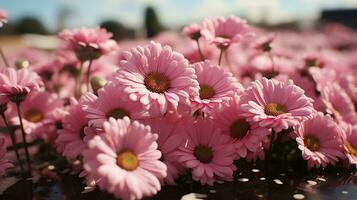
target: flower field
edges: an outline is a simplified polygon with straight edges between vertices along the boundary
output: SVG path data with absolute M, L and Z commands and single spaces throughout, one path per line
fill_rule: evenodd
M 182 199 L 234 199 L 237 195 L 244 199 L 346 199 L 338 195 L 350 195 L 347 199 L 357 198 L 357 188 L 346 191 L 356 179 L 354 174 L 357 164 L 357 31 L 338 24 L 327 24 L 315 30 L 295 31 L 282 29 L 271 31 L 248 23 L 245 19 L 231 15 L 223 17 L 210 18 L 187 25 L 180 32 L 164 31 L 150 38 L 116 41 L 108 30 L 98 27 L 93 28 L 85 27 L 63 30 L 56 36 L 58 44 L 55 49 L 23 48 L 8 49 L 0 44 L 0 112 L 1 116 L 0 155 L 0 187 L 4 199 Z M 324 184 L 328 188 L 343 185 L 342 193 L 325 196 Z M 0 26 L 6 26 L 8 17 L 7 11 L 0 10 Z

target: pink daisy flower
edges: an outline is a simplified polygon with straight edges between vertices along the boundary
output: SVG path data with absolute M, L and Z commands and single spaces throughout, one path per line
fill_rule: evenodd
M 85 178 L 84 182 L 86 183 L 87 187 L 89 187 L 95 189 L 96 184 L 100 179 L 101 178 L 97 179 L 96 178 L 92 176 L 96 174 L 89 173 L 87 170 L 86 171 L 83 167 L 82 170 L 78 176 L 81 178 Z M 84 142 L 87 146 L 88 141 L 89 141 L 93 138 L 98 135 L 104 134 L 106 133 L 102 130 L 104 129 L 97 129 L 93 127 L 88 127 L 88 126 L 84 128 L 84 131 L 85 135 L 83 139 Z M 87 147 L 88 146 L 84 147 L 87 148 Z
M 305 91 L 305 95 L 313 99 L 314 100 L 313 105 L 315 110 L 323 112 L 325 109 L 325 107 L 321 99 L 320 100 L 321 92 L 317 90 L 316 85 L 316 83 L 312 79 L 311 75 L 307 74 L 303 74 L 306 72 L 302 72 L 301 74 L 297 73 L 290 76 L 289 78 L 291 78 L 296 85 L 301 88 Z
M 0 184 L 1 186 L 1 181 L 2 177 L 6 174 L 7 167 L 8 168 L 13 166 L 10 162 L 5 159 L 5 155 L 7 150 L 6 149 L 6 144 L 5 140 L 6 141 L 5 137 L 0 137 Z
M 239 98 L 237 97 L 231 101 L 229 105 L 224 108 L 221 112 L 215 112 L 213 119 L 216 125 L 216 127 L 221 129 L 223 134 L 230 136 L 234 141 L 235 150 L 237 157 L 237 159 L 241 157 L 243 158 L 246 157 L 248 152 L 259 152 L 262 148 L 263 143 L 268 137 L 266 136 L 270 135 L 270 130 L 267 128 L 261 127 L 256 123 L 252 122 L 248 122 L 245 118 L 241 116 L 241 112 L 239 106 Z
M 344 124 L 342 126 L 342 131 L 343 129 L 341 136 L 343 144 L 345 156 L 346 156 L 348 161 L 350 165 L 355 165 L 353 166 L 357 167 L 357 127 L 356 125 Z
M 342 73 L 338 78 L 339 85 L 344 89 L 353 102 L 357 105 L 357 72 L 352 71 L 347 74 Z
M 233 16 L 229 16 L 231 17 L 225 18 L 221 17 L 213 19 L 206 20 L 203 22 L 203 26 L 201 32 L 202 36 L 211 43 L 216 44 L 218 48 L 224 49 L 228 48 L 232 44 L 240 43 L 243 40 L 251 37 L 255 35 L 250 28 L 245 20 Z
M 267 34 L 269 35 L 263 36 L 255 40 L 252 46 L 253 46 L 254 49 L 257 50 L 258 53 L 265 52 L 267 52 L 271 51 L 272 47 L 271 43 L 275 40 L 276 36 L 275 34 Z
M 183 166 L 178 162 L 177 157 L 177 152 L 178 148 L 182 145 L 184 141 L 182 135 L 182 128 L 184 125 L 185 120 L 175 114 L 171 113 L 161 117 L 153 118 L 145 121 L 145 125 L 146 124 L 150 125 L 152 132 L 158 134 L 158 138 L 157 142 L 158 144 L 158 148 L 161 152 L 162 156 L 161 160 L 164 162 L 167 167 L 167 175 L 164 180 L 168 185 L 175 185 L 175 180 L 183 170 Z
M 279 132 L 290 127 L 298 125 L 299 123 L 311 118 L 314 111 L 312 104 L 313 100 L 305 95 L 303 90 L 295 85 L 290 80 L 286 83 L 278 81 L 274 79 L 269 79 L 263 78 L 252 83 L 250 87 L 245 90 L 241 97 L 240 105 L 242 110 L 242 116 L 249 118 L 246 120 L 253 122 L 257 122 L 261 127 L 274 128 L 275 131 Z
M 113 117 L 103 124 L 105 134 L 98 135 L 88 141 L 88 148 L 83 152 L 84 166 L 85 170 L 89 173 L 91 178 L 98 180 L 97 185 L 102 189 L 114 194 L 115 197 L 125 200 L 141 199 L 155 194 L 161 189 L 160 180 L 166 176 L 166 165 L 160 161 L 161 153 L 157 148 L 158 146 L 156 142 L 158 136 L 151 133 L 150 127 L 139 123 L 137 121 L 131 122 L 127 116 L 122 120 L 115 120 Z
M 303 59 L 304 61 L 304 67 L 314 67 L 323 68 L 325 65 L 327 61 L 321 54 L 314 53 L 310 53 L 310 54 L 305 55 Z
M 119 70 L 116 78 L 119 84 L 123 87 L 125 92 L 128 93 L 131 100 L 138 101 L 146 106 L 146 105 L 150 105 L 150 111 L 158 111 L 162 114 L 166 113 L 171 108 L 176 110 L 179 102 L 189 105 L 189 96 L 192 95 L 198 94 L 198 85 L 194 69 L 190 67 L 188 61 L 180 54 L 172 51 L 172 49 L 168 46 L 162 47 L 159 43 L 152 42 L 147 46 L 134 48 L 129 52 L 125 52 L 125 60 L 121 61 Z
M 99 128 L 103 127 L 103 122 L 112 117 L 116 119 L 121 119 L 125 116 L 135 120 L 142 119 L 149 116 L 148 111 L 147 104 L 145 108 L 142 104 L 130 100 L 128 96 L 119 88 L 117 84 L 111 82 L 107 84 L 102 88 L 98 92 L 98 97 L 91 93 L 86 94 L 84 98 L 83 105 L 83 109 L 87 114 L 86 116 L 89 120 L 89 125 Z
M 321 92 L 322 96 L 322 100 L 327 108 L 327 113 L 332 114 L 335 119 L 339 122 L 344 122 L 348 123 L 355 124 L 357 123 L 357 113 L 356 113 L 354 105 L 351 99 L 343 89 L 336 83 L 331 83 L 324 87 L 323 87 Z
M 84 169 L 79 173 L 78 177 L 80 178 L 84 178 L 83 184 L 84 183 L 86 184 L 85 191 L 91 191 L 95 190 L 97 182 L 101 179 L 97 180 L 96 180 Z
M 60 152 L 69 159 L 73 159 L 80 155 L 86 146 L 83 140 L 85 136 L 85 128 L 87 127 L 88 121 L 86 117 L 86 112 L 83 111 L 82 106 L 83 106 L 82 101 L 78 102 L 74 99 L 71 99 L 71 104 L 68 110 L 68 115 L 64 118 L 63 123 L 63 129 L 58 131 L 58 136 L 56 142 L 57 151 Z
M 15 70 L 14 68 L 5 68 L 0 74 L 0 92 L 8 96 L 11 101 L 22 101 L 30 91 L 39 89 L 43 84 L 43 83 L 40 77 L 36 73 L 26 69 Z
M 8 22 L 7 16 L 8 16 L 6 11 L 1 9 L 0 10 L 0 27 L 3 27 L 4 24 Z
M 192 24 L 191 24 L 185 27 L 184 28 L 182 32 L 183 34 L 184 35 L 192 39 L 193 40 L 198 40 L 201 36 L 201 26 L 195 23 L 194 23 Z
M 338 126 L 331 117 L 320 112 L 316 112 L 312 118 L 304 122 L 295 130 L 298 147 L 302 152 L 303 159 L 307 161 L 309 168 L 321 166 L 325 168 L 329 163 L 334 164 L 338 161 L 339 158 L 343 158 L 344 156 L 342 152 L 342 144 L 340 138 L 340 130 Z
M 265 159 L 266 151 L 269 149 L 270 145 L 270 139 L 267 137 L 266 136 L 262 142 L 262 147 L 258 148 L 256 152 L 250 151 L 248 149 L 246 159 L 249 162 L 254 162 L 258 160 L 263 160 Z
M 31 70 L 35 71 L 38 68 L 42 65 L 49 62 L 53 57 L 47 52 L 34 48 L 26 47 L 24 48 L 16 49 L 12 51 L 5 55 L 8 57 L 9 65 L 13 66 L 17 69 L 21 69 L 31 67 Z
M 263 76 L 268 77 L 275 77 L 276 75 L 277 74 L 273 74 L 272 69 L 273 71 L 273 66 L 271 58 L 273 58 L 274 64 L 274 71 L 275 71 L 281 75 L 284 74 L 294 74 L 296 69 L 294 61 L 288 56 L 279 54 L 279 53 L 274 52 L 270 57 L 267 53 L 257 53 L 248 59 L 248 67 L 253 68 L 248 70 L 253 70 L 262 73 Z M 250 73 L 253 74 L 255 73 Z M 276 79 L 278 78 L 277 76 Z
M 74 68 L 79 68 L 79 62 L 74 52 L 70 50 L 62 49 L 58 49 L 54 54 L 55 65 L 63 71 L 67 71 L 72 72 Z
M 205 41 L 200 41 L 199 46 L 200 44 L 200 49 L 199 48 L 198 50 L 198 45 L 194 43 L 190 42 L 185 42 L 184 44 L 179 50 L 184 56 L 191 64 L 202 61 L 202 58 L 199 52 L 201 49 L 201 52 L 205 59 L 211 60 L 216 58 L 216 48 Z
M 57 108 L 53 111 L 52 112 L 53 124 L 52 124 L 47 127 L 48 129 L 48 131 L 47 131 L 49 134 L 43 136 L 44 141 L 54 146 L 55 146 L 55 142 L 58 135 L 58 131 L 63 128 L 63 121 L 64 119 L 68 113 L 68 105 L 67 107 L 63 107 L 63 104 L 62 106 Z M 62 101 L 62 105 L 64 102 L 65 101 Z
M 217 65 L 212 65 L 207 59 L 205 62 L 201 62 L 193 64 L 197 77 L 200 89 L 199 90 L 199 95 L 193 96 L 191 98 L 191 105 L 195 110 L 199 110 L 205 112 L 209 112 L 216 109 L 220 109 L 223 105 L 228 103 L 234 96 L 243 91 L 242 87 L 232 75 L 231 73 L 227 72 L 221 68 Z
M 311 75 L 312 80 L 316 83 L 316 87 L 317 91 L 321 92 L 323 88 L 330 84 L 331 82 L 336 81 L 337 81 L 337 76 L 336 71 L 330 68 L 308 67 L 309 76 Z
M 236 167 L 233 163 L 236 155 L 234 151 L 234 145 L 232 139 L 228 136 L 221 133 L 220 129 L 216 128 L 211 120 L 199 120 L 188 125 L 186 131 L 187 139 L 185 144 L 179 148 L 177 155 L 178 155 L 177 159 L 186 167 L 192 170 L 192 176 L 193 180 L 198 181 L 203 185 L 205 184 L 212 185 L 217 181 L 233 181 L 233 173 L 236 169 Z
M 26 99 L 20 104 L 21 112 L 23 123 L 26 133 L 30 135 L 33 138 L 45 138 L 53 133 L 53 129 L 52 132 L 49 127 L 56 124 L 56 120 L 54 116 L 55 109 L 61 108 L 63 104 L 62 100 L 57 97 L 57 95 L 49 93 L 45 91 L 33 91 L 27 95 Z M 20 125 L 19 117 L 14 106 L 10 114 L 9 120 L 11 124 L 16 125 Z
M 89 60 L 93 60 L 99 58 L 99 57 L 116 49 L 117 45 L 115 41 L 111 39 L 112 34 L 108 32 L 104 29 L 98 27 L 94 29 L 88 28 L 80 28 L 72 30 L 64 30 L 59 34 L 59 38 L 65 42 L 65 49 L 71 50 L 75 52 L 78 59 L 82 62 Z

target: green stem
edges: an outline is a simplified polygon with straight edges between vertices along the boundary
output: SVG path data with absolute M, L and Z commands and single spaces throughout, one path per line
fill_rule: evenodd
M 218 65 L 220 65 L 222 60 L 224 50 L 225 49 L 221 48 L 220 55 L 219 56 Z
M 93 60 L 91 58 L 89 61 L 87 72 L 86 79 L 87 77 L 86 82 L 86 87 L 88 93 L 90 90 L 90 71 Z
M 83 62 L 80 62 L 80 68 L 78 74 L 76 78 L 75 93 L 75 97 L 78 99 L 81 95 L 81 88 L 82 76 L 83 66 Z
M 270 50 L 268 53 L 268 55 L 272 65 L 272 70 L 273 78 L 276 74 L 277 76 L 277 72 L 276 72 L 274 59 L 272 54 Z
M 273 145 L 273 141 L 275 137 L 276 131 L 275 133 L 274 129 L 272 129 L 271 139 L 270 144 L 271 147 Z
M 28 143 L 27 142 L 27 147 L 36 146 L 38 146 L 39 145 L 41 140 L 39 139 L 32 141 Z M 25 145 L 21 142 L 22 143 L 17 143 L 16 146 L 16 148 L 20 149 L 25 147 Z M 12 146 L 7 149 L 11 150 L 14 150 L 14 146 Z
M 1 113 L 1 116 L 5 125 L 7 128 L 11 138 L 14 149 L 16 156 L 17 159 L 20 166 L 21 172 L 21 174 L 24 174 L 24 170 L 19 154 L 16 143 L 16 139 L 15 132 L 14 132 L 12 127 L 8 124 L 8 122 L 4 113 Z
M 26 160 L 28 167 L 29 172 L 31 173 L 31 166 L 30 157 L 28 149 L 26 137 L 26 133 L 24 129 L 22 117 L 21 115 L 20 102 L 16 102 L 17 113 L 19 118 L 21 131 L 24 145 L 25 147 L 25 152 Z
M 228 51 L 225 51 L 224 54 L 228 67 L 231 73 L 234 75 L 234 73 L 231 63 L 230 63 Z
M 273 143 L 275 136 L 275 132 L 272 128 L 272 132 L 271 134 L 269 148 L 267 152 L 266 153 L 266 163 L 271 162 L 271 156 L 273 148 L 274 143 Z
M 10 66 L 3 51 L 1 47 L 0 48 L 0 54 L 4 63 L 5 63 L 6 67 L 9 68 Z
M 199 53 L 201 60 L 202 61 L 206 60 L 205 59 L 204 55 L 203 54 L 200 46 L 199 39 L 196 40 L 196 41 Z

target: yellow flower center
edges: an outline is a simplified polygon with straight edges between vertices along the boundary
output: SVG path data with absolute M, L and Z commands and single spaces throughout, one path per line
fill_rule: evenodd
M 213 156 L 213 152 L 211 148 L 212 147 L 210 147 L 206 145 L 199 145 L 195 147 L 194 151 L 194 155 L 200 162 L 204 163 L 208 163 L 212 160 Z
M 132 171 L 136 169 L 139 165 L 139 161 L 137 157 L 133 152 L 129 151 L 124 151 L 120 153 L 119 153 L 117 157 L 117 165 L 123 169 L 127 170 L 128 171 Z
M 269 103 L 265 105 L 264 110 L 265 114 L 269 115 L 276 116 L 286 113 L 286 110 L 284 106 L 280 104 L 276 103 Z
M 241 139 L 242 138 L 247 134 L 250 128 L 250 126 L 248 122 L 245 121 L 247 120 L 241 119 L 240 119 L 233 122 L 230 128 L 230 136 L 233 138 Z
M 348 153 L 356 157 L 357 157 L 357 150 L 354 146 L 354 145 L 348 142 L 345 144 L 345 149 L 346 149 Z
M 318 138 L 312 135 L 306 135 L 304 139 L 304 143 L 306 147 L 310 150 L 314 152 L 319 150 L 320 148 L 320 142 Z
M 199 94 L 201 99 L 207 99 L 211 98 L 215 95 L 215 91 L 214 91 L 213 87 L 209 86 L 210 85 L 200 84 Z
M 123 109 L 119 108 L 116 108 L 111 110 L 106 114 L 107 118 L 112 117 L 116 119 L 121 119 L 125 117 L 126 116 L 130 117 L 129 116 L 129 112 Z
M 44 117 L 43 113 L 39 110 L 35 108 L 28 110 L 25 114 L 24 118 L 28 121 L 33 122 L 31 123 L 36 123 L 42 121 Z
M 312 58 L 309 58 L 305 60 L 305 63 L 306 67 L 312 67 L 317 66 L 317 60 Z
M 30 66 L 30 62 L 28 60 L 24 59 L 20 59 L 16 61 L 15 65 L 16 69 L 24 69 L 29 67 Z
M 152 92 L 159 93 L 163 93 L 167 91 L 170 87 L 170 81 L 167 76 L 162 73 L 158 72 L 151 72 L 145 76 L 144 83 L 144 84 L 148 90 L 149 90 Z

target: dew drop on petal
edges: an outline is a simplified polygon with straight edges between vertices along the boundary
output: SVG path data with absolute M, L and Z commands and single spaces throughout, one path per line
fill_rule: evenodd
M 94 190 L 96 187 L 95 187 L 88 186 L 84 187 L 84 189 L 81 193 L 83 194 L 88 193 Z
M 305 181 L 310 185 L 317 185 L 317 182 L 315 181 L 309 180 Z
M 50 170 L 54 170 L 55 168 L 55 166 L 53 165 L 49 165 L 48 168 Z
M 341 191 L 342 194 L 348 194 L 349 192 L 345 190 Z
M 326 179 L 321 177 L 318 177 L 317 180 L 324 182 L 326 182 Z
M 251 171 L 255 173 L 257 173 L 261 171 L 258 169 L 252 169 Z
M 295 194 L 294 193 L 293 198 L 297 200 L 301 200 L 305 198 L 306 197 L 302 194 Z
M 207 198 L 207 195 L 203 194 L 194 193 L 191 193 L 187 194 L 183 196 L 182 196 L 181 200 L 198 200 Z
M 248 182 L 250 180 L 247 178 L 239 178 L 238 181 L 243 182 Z

